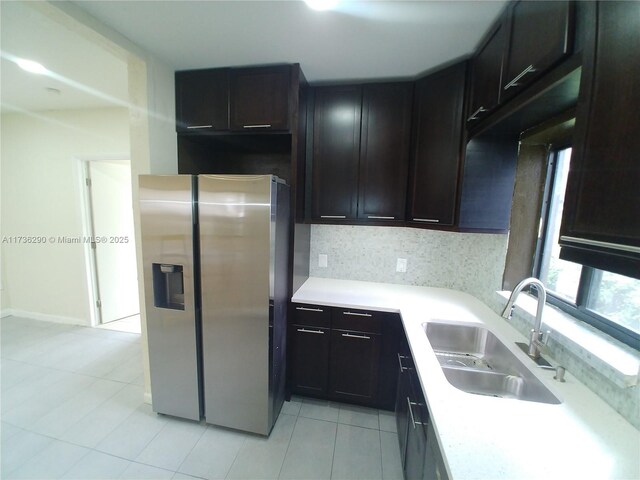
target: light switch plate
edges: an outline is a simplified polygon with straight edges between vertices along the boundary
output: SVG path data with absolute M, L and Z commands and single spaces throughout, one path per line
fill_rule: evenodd
M 397 258 L 396 272 L 405 273 L 407 270 L 407 259 L 403 258 Z
M 321 268 L 327 268 L 328 264 L 328 256 L 325 254 L 319 254 L 318 261 L 318 266 Z

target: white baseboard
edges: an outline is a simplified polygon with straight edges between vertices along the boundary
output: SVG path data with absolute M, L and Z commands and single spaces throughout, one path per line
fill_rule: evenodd
M 13 313 L 12 309 L 3 309 L 1 310 L 0 311 L 0 318 L 4 318 L 8 316 L 12 316 L 13 314 Z
M 151 392 L 145 392 L 144 395 L 144 402 L 148 404 L 152 404 L 152 396 Z
M 16 317 L 26 318 L 30 319 L 64 324 L 84 326 L 90 326 L 90 321 L 78 318 L 47 314 L 36 312 L 32 312 L 16 309 L 7 309 L 2 312 L 2 318 L 9 315 Z M 6 316 L 4 312 L 9 312 Z

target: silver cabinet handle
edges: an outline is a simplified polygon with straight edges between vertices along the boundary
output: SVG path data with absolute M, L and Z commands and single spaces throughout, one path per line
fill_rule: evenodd
M 407 397 L 408 409 L 410 416 L 411 421 L 414 429 L 416 428 L 416 425 L 424 425 L 424 423 L 422 422 L 416 422 L 414 416 L 412 408 L 412 405 L 419 405 L 419 404 L 415 402 L 411 402 L 409 397 Z
M 373 219 L 378 219 L 389 220 L 393 220 L 396 218 L 392 216 L 382 216 L 368 215 L 368 217 L 366 218 Z
M 343 314 L 346 315 L 357 316 L 368 317 L 372 317 L 372 315 L 371 314 L 363 313 L 352 312 L 348 311 L 344 311 Z
M 310 330 L 303 328 L 298 328 L 297 331 L 303 333 L 322 334 L 326 333 L 325 332 L 321 330 Z
M 482 106 L 481 106 L 466 120 L 469 121 L 476 120 L 478 119 L 477 115 L 479 114 L 488 111 Z
M 187 126 L 187 129 L 200 129 L 209 128 L 213 128 L 213 125 L 195 125 L 193 126 Z
M 323 312 L 323 309 L 317 308 L 300 307 L 296 307 L 296 310 L 306 311 L 317 312 Z
M 640 253 L 640 247 L 629 245 L 614 244 L 614 243 L 598 241 L 568 236 L 560 236 L 560 241 L 572 242 L 589 246 L 599 247 L 622 251 L 627 252 L 636 253 Z
M 321 215 L 320 218 L 335 219 L 344 219 L 347 217 L 344 215 Z
M 440 220 L 438 219 L 417 218 L 412 218 L 412 221 L 422 222 L 431 223 L 439 223 Z
M 408 357 L 398 354 L 397 355 L 401 373 L 404 371 L 408 370 L 408 367 L 405 367 L 402 363 L 402 359 L 406 359 Z
M 243 125 L 243 128 L 248 129 L 268 128 L 270 128 L 273 126 L 271 124 L 258 124 L 254 125 Z
M 364 335 L 355 335 L 347 333 L 343 333 L 342 336 L 345 337 L 363 339 L 367 339 L 368 341 L 371 337 Z
M 532 73 L 536 71 L 534 65 L 530 65 L 527 67 L 519 74 L 506 85 L 504 86 L 504 90 L 507 90 L 512 87 L 518 86 L 517 82 L 528 73 Z

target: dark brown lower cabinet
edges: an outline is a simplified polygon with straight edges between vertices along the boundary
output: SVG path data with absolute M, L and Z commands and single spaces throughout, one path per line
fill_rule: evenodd
M 291 329 L 290 341 L 291 345 L 291 374 L 292 390 L 296 393 L 323 396 L 327 395 L 328 379 L 328 368 L 330 345 L 330 329 L 312 326 L 300 325 L 293 325 Z
M 380 347 L 380 335 L 371 333 L 354 331 L 332 330 L 330 354 L 330 367 L 329 371 L 330 381 L 329 393 L 331 398 L 369 405 L 375 405 L 377 400 Z
M 304 304 L 292 304 L 292 322 L 289 332 L 289 381 L 291 393 L 306 395 L 390 410 L 394 411 L 398 374 L 397 361 L 398 341 L 403 336 L 401 320 L 398 314 Z
M 398 362 L 399 374 L 396 401 L 396 421 L 404 480 L 448 480 L 446 469 L 431 420 L 430 415 L 405 336 L 400 341 L 398 351 Z

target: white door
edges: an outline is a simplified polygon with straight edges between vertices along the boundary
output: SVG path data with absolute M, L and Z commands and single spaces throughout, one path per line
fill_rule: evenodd
M 89 183 L 93 234 L 95 241 L 95 263 L 100 309 L 101 324 L 135 315 L 140 313 L 139 305 L 132 201 L 130 161 L 93 161 L 88 163 Z

